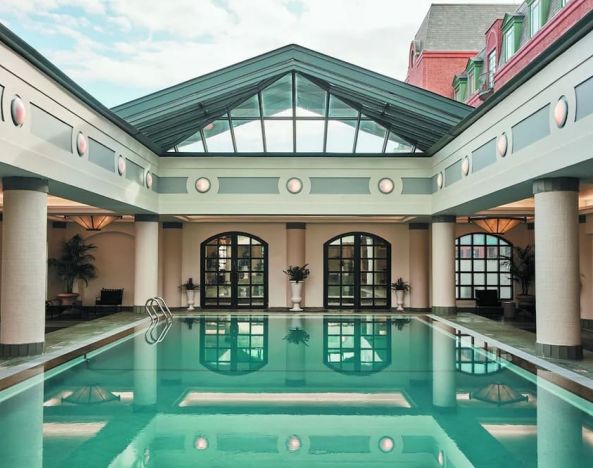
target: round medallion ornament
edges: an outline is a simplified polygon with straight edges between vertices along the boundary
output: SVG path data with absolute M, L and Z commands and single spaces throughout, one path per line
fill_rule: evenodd
M 209 191 L 211 187 L 211 185 L 210 180 L 204 177 L 201 177 L 196 180 L 195 185 L 196 190 L 200 193 L 205 193 Z
M 153 177 L 151 172 L 149 170 L 146 174 L 145 179 L 146 187 L 149 189 L 151 189 L 153 184 Z
M 506 134 L 507 133 L 502 133 L 498 138 L 496 144 L 497 152 L 498 156 L 503 157 L 505 157 L 507 153 L 508 145 L 508 140 Z
M 209 444 L 207 438 L 203 436 L 200 436 L 196 438 L 194 445 L 196 450 L 201 450 L 199 451 L 205 450 L 208 448 Z
M 301 449 L 302 443 L 299 437 L 295 435 L 291 435 L 287 440 L 286 442 L 286 446 L 289 452 L 295 452 Z
M 86 138 L 82 132 L 77 133 L 76 147 L 77 145 L 77 151 L 78 155 L 82 157 L 86 154 L 88 147 L 88 143 Z
M 444 182 L 444 177 L 442 172 L 440 172 L 437 176 L 437 186 L 439 189 L 443 188 Z
M 379 181 L 378 186 L 379 189 L 381 193 L 386 194 L 387 194 L 391 193 L 394 189 L 394 182 L 392 179 L 388 178 L 384 178 Z
M 558 99 L 558 100 L 554 108 L 553 114 L 555 122 L 558 128 L 562 128 L 566 124 L 568 113 L 568 103 L 565 97 L 563 96 Z
M 298 178 L 294 177 L 288 180 L 286 186 L 288 191 L 293 194 L 296 194 L 302 191 L 303 185 L 302 181 Z
M 467 156 L 463 158 L 461 166 L 462 175 L 466 177 L 469 173 L 470 169 L 470 160 L 468 156 Z
M 379 449 L 384 453 L 388 453 L 392 451 L 393 451 L 395 445 L 393 439 L 390 437 L 382 437 L 379 441 Z
M 15 126 L 21 126 L 25 123 L 26 119 L 26 108 L 25 104 L 22 99 L 18 96 L 13 98 L 11 105 L 11 115 L 13 122 Z
M 118 172 L 120 176 L 123 176 L 126 170 L 126 161 L 125 159 L 121 154 L 118 158 L 118 162 L 117 166 L 118 168 Z

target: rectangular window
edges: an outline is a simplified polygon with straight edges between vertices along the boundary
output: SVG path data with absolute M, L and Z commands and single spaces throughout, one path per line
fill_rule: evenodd
M 473 71 L 468 74 L 468 80 L 469 96 L 470 96 L 474 93 L 475 89 L 475 84 L 474 73 Z
M 505 33 L 504 39 L 505 55 L 505 60 L 509 60 L 515 52 L 514 35 L 514 29 L 512 28 Z
M 530 36 L 532 37 L 538 32 L 541 27 L 541 4 L 540 0 L 536 0 L 531 3 L 530 8 L 530 14 L 529 18 L 530 26 Z
M 493 50 L 488 56 L 488 86 L 491 90 L 494 86 L 494 77 L 496 70 L 496 50 Z

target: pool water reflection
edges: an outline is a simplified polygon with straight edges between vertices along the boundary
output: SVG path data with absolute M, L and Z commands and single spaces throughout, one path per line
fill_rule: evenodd
M 427 467 L 502 466 L 551 467 L 588 466 L 593 454 L 593 405 L 550 383 L 543 370 L 532 376 L 508 363 L 497 349 L 484 350 L 481 342 L 436 322 L 429 324 L 423 318 L 370 314 L 352 316 L 312 315 L 297 316 L 228 314 L 176 319 L 162 341 L 154 345 L 147 330 L 141 330 L 131 338 L 45 379 L 30 380 L 19 392 L 14 389 L 0 393 L 0 466 L 12 467 L 275 466 L 410 466 Z

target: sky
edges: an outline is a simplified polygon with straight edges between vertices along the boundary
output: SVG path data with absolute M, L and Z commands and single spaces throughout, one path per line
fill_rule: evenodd
M 40 52 L 98 100 L 110 107 L 218 69 L 291 43 L 298 44 L 401 80 L 405 79 L 409 44 L 432 2 L 428 0 L 108 0 L 0 0 L 0 21 Z M 501 0 L 448 1 L 441 3 L 509 3 Z

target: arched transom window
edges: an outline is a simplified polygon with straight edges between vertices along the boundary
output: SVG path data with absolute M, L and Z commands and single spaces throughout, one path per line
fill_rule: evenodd
M 500 300 L 509 300 L 513 298 L 513 289 L 512 280 L 509 273 L 509 263 L 504 259 L 512 256 L 512 244 L 500 237 L 494 235 L 481 233 L 474 233 L 457 237 L 456 242 L 456 299 L 475 299 L 475 290 L 497 290 Z

